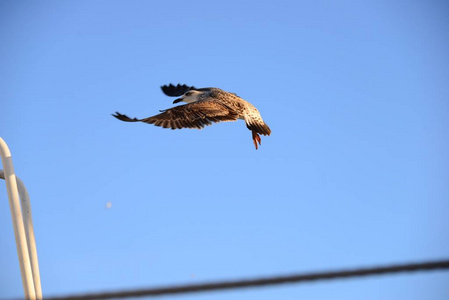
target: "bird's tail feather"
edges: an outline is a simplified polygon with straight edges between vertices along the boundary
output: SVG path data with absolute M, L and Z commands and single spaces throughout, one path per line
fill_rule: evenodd
M 262 121 L 263 122 L 256 122 L 248 123 L 246 124 L 248 129 L 253 131 L 259 134 L 265 135 L 269 136 L 271 134 L 271 130 L 267 124 Z

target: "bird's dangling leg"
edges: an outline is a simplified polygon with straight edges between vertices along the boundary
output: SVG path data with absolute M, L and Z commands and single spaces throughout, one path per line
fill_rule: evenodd
M 254 131 L 252 131 L 252 134 L 253 142 L 257 151 L 258 148 L 258 144 L 261 145 L 261 139 L 259 135 Z

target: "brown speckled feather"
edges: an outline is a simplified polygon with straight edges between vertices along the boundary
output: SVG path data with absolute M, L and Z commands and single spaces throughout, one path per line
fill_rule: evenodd
M 195 128 L 200 129 L 217 122 L 230 121 L 236 121 L 238 118 L 238 114 L 218 102 L 210 101 L 201 101 L 179 106 L 168 109 L 157 115 L 142 119 L 131 119 L 124 115 L 117 113 L 117 118 L 123 121 L 134 122 L 138 121 L 166 128 L 176 129 L 187 128 Z
M 174 104 L 183 101 L 189 104 L 174 107 L 163 111 L 157 115 L 142 119 L 132 118 L 117 112 L 113 116 L 120 120 L 127 122 L 142 122 L 166 128 L 176 129 L 187 128 L 194 128 L 201 129 L 214 123 L 232 121 L 240 119 L 244 120 L 248 129 L 252 131 L 253 142 L 256 148 L 262 143 L 259 134 L 266 135 L 271 135 L 271 129 L 263 120 L 258 110 L 250 103 L 241 98 L 235 94 L 224 91 L 218 88 L 205 88 L 197 89 L 189 86 L 177 84 L 177 86 L 171 85 L 162 87 L 163 92 L 170 96 L 178 96 L 185 92 L 180 98 L 175 100 Z

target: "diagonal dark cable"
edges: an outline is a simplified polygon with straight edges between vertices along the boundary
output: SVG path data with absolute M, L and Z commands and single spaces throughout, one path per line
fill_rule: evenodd
M 44 298 L 47 300 L 67 300 L 104 299 L 151 296 L 158 296 L 218 290 L 232 289 L 273 285 L 323 280 L 355 277 L 386 274 L 405 272 L 427 271 L 441 269 L 449 269 L 449 260 L 439 261 L 385 266 L 337 271 L 282 276 L 261 278 L 208 283 L 189 285 L 184 285 L 145 289 L 124 291 L 110 292 L 91 294 L 67 296 Z

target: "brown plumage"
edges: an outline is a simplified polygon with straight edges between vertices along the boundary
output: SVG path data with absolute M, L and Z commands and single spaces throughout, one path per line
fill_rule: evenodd
M 259 134 L 266 135 L 271 135 L 271 130 L 264 122 L 258 111 L 253 105 L 239 97 L 235 94 L 227 92 L 217 88 L 206 88 L 198 89 L 184 85 L 179 85 L 175 86 L 171 85 L 161 87 L 164 93 L 169 96 L 183 96 L 172 103 L 185 102 L 189 104 L 174 107 L 163 111 L 157 115 L 143 119 L 131 118 L 123 114 L 117 113 L 112 115 L 120 120 L 128 122 L 142 122 L 166 128 L 176 129 L 187 128 L 194 128 L 201 129 L 214 123 L 232 121 L 240 119 L 244 119 L 248 129 L 252 131 L 253 142 L 256 148 L 262 143 Z

